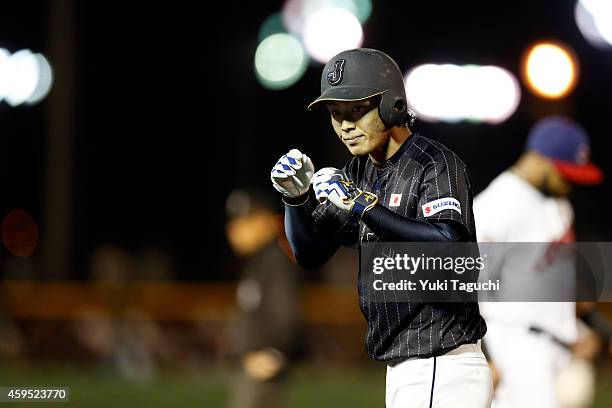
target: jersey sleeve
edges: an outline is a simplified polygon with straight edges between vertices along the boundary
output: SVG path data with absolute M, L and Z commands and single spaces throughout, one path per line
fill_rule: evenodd
M 436 156 L 431 156 L 431 160 L 424 168 L 422 179 L 418 192 L 417 219 L 433 222 L 448 222 L 452 224 L 462 226 L 474 241 L 476 237 L 472 205 L 473 195 L 469 174 L 466 165 L 451 151 L 440 151 Z

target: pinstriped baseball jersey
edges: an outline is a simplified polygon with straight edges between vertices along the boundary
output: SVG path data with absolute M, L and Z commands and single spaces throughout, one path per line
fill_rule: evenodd
M 457 155 L 443 145 L 414 133 L 390 159 L 375 165 L 368 156 L 355 157 L 343 168 L 360 189 L 377 194 L 380 204 L 401 216 L 433 222 L 448 222 L 465 230 L 471 241 L 477 241 L 472 210 L 472 189 L 466 167 Z M 365 300 L 364 291 L 365 277 L 359 276 L 360 308 L 368 323 L 366 342 L 367 353 L 374 359 L 386 361 L 416 356 L 423 357 L 438 355 L 466 343 L 473 343 L 485 335 L 486 324 L 480 315 L 477 303 L 418 303 L 400 302 L 384 298 L 384 291 L 377 295 L 381 298 L 373 302 Z M 362 221 L 357 222 L 328 203 L 318 205 L 313 214 L 313 218 L 321 231 L 327 234 L 333 232 L 343 245 L 356 246 L 362 242 L 375 242 L 380 240 Z

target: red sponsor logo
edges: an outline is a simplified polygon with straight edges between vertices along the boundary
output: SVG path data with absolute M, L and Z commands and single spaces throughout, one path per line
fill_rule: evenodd
M 425 213 L 429 214 L 431 211 L 431 207 L 429 206 L 425 208 Z

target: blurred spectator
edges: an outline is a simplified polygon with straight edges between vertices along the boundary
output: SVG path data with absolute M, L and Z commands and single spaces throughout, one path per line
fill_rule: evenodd
M 235 191 L 227 198 L 228 222 L 226 228 L 226 235 L 232 249 L 244 261 L 238 283 L 236 297 L 236 309 L 231 328 L 232 350 L 240 366 L 231 397 L 231 408 L 248 408 L 263 407 L 270 408 L 286 406 L 282 396 L 284 377 L 299 346 L 299 304 L 298 279 L 300 272 L 291 260 L 289 247 L 284 235 L 282 218 L 275 201 L 255 192 Z

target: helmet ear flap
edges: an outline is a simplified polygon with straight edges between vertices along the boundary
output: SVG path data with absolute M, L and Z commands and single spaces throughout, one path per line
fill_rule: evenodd
M 384 94 L 379 107 L 380 116 L 383 121 L 389 128 L 402 125 L 406 121 L 407 115 L 407 110 L 408 110 L 406 101 L 403 95 L 392 95 Z

